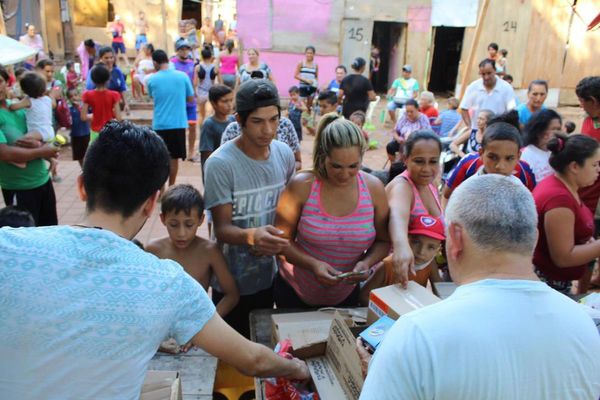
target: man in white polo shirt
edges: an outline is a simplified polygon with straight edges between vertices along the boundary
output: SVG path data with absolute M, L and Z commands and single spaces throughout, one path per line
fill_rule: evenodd
M 489 110 L 499 115 L 516 107 L 516 102 L 513 88 L 507 82 L 502 80 L 496 75 L 495 62 L 490 59 L 485 59 L 479 65 L 479 73 L 481 78 L 474 81 L 467 87 L 465 94 L 461 102 L 460 107 L 463 120 L 466 126 L 470 126 L 473 129 L 477 129 L 477 117 L 479 110 Z M 468 111 L 472 109 L 474 110 L 472 118 Z

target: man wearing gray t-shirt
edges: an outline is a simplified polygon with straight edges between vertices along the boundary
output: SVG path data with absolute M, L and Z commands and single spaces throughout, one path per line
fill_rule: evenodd
M 242 128 L 241 136 L 223 145 L 208 158 L 205 167 L 205 204 L 212 214 L 216 236 L 232 273 L 236 280 L 241 296 L 239 303 L 224 319 L 244 336 L 249 337 L 248 318 L 251 310 L 261 308 L 271 308 L 273 304 L 272 286 L 277 267 L 275 256 L 289 245 L 289 241 L 281 237 L 282 232 L 273 226 L 277 204 L 279 197 L 295 170 L 294 155 L 287 145 L 274 140 L 280 116 L 279 98 L 276 87 L 268 80 L 261 79 L 248 81 L 241 85 L 236 95 L 237 120 Z M 213 281 L 213 301 L 218 302 L 223 296 L 217 283 Z

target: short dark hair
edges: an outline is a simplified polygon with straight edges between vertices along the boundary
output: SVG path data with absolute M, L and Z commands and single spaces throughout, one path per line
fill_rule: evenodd
M 358 71 L 366 65 L 366 63 L 365 59 L 361 57 L 357 57 L 350 66 L 356 71 Z
M 509 74 L 505 74 L 503 77 L 504 82 L 505 81 L 509 81 L 509 79 L 512 83 L 514 80 L 513 76 Z
M 299 87 L 295 85 L 289 88 L 288 93 L 299 93 Z
M 314 54 L 315 52 L 316 54 L 316 50 L 314 46 L 310 45 L 309 45 L 305 47 L 305 52 L 309 50 L 312 50 Z
M 442 144 L 440 139 L 438 135 L 430 129 L 421 129 L 412 133 L 408 138 L 404 144 L 404 153 L 407 158 L 411 153 L 414 147 L 417 142 L 427 140 L 431 140 L 435 141 L 438 145 L 441 154 L 442 148 Z
M 365 112 L 361 110 L 356 110 L 358 111 L 354 111 L 349 117 L 350 120 L 352 120 L 352 118 L 356 118 L 360 119 L 362 124 L 364 125 L 366 121 L 366 114 Z
M 486 58 L 479 63 L 479 69 L 483 68 L 487 65 L 491 65 L 494 70 L 496 65 L 495 60 L 494 60 Z
M 253 109 L 251 110 L 241 111 L 237 111 L 237 115 L 239 116 L 240 122 L 240 127 L 245 127 L 247 120 L 248 119 L 250 114 L 256 110 L 257 109 Z M 281 109 L 280 105 L 277 105 L 278 113 L 279 118 L 281 118 Z
M 105 54 L 109 53 L 113 53 L 114 55 L 114 52 L 112 48 L 108 46 L 104 46 L 106 47 L 101 47 L 99 51 L 98 56 L 100 58 Z
M 43 59 L 43 60 L 38 61 L 35 67 L 35 68 L 39 69 L 43 69 L 47 66 L 54 66 L 54 62 L 51 60 L 47 59 Z
M 505 57 L 506 57 L 508 53 L 508 50 L 504 49 L 501 49 L 500 52 L 504 58 Z
M 0 227 L 10 227 L 14 228 L 25 227 L 35 227 L 35 221 L 31 213 L 27 210 L 17 206 L 6 206 L 0 210 Z
M 93 39 L 86 39 L 84 42 L 84 46 L 90 48 L 94 48 L 96 45 Z
M 161 198 L 161 213 L 166 214 L 174 210 L 176 214 L 183 210 L 186 215 L 191 215 L 192 209 L 196 209 L 200 218 L 204 211 L 204 201 L 199 191 L 190 184 L 178 184 L 168 188 Z
M 87 196 L 86 205 L 88 212 L 100 209 L 109 213 L 117 213 L 126 218 L 131 216 L 140 206 L 163 186 L 169 174 L 170 158 L 166 145 L 160 137 L 148 127 L 134 124 L 128 121 L 119 122 L 114 120 L 108 122 L 101 131 L 98 138 L 90 146 L 86 154 L 83 165 L 83 182 Z
M 336 69 L 342 69 L 345 73 L 347 72 L 347 68 L 343 65 L 339 65 L 334 69 L 338 70 Z
M 528 86 L 528 93 L 531 92 L 533 86 L 536 85 L 540 85 L 545 87 L 547 93 L 548 91 L 548 85 L 547 81 L 539 79 L 537 79 L 532 81 L 531 81 Z
M 0 77 L 2 77 L 7 84 L 10 78 L 10 77 L 7 70 L 2 66 L 0 64 Z
M 67 70 L 74 66 L 75 63 L 72 61 L 67 61 L 65 65 L 65 66 Z
M 551 152 L 549 163 L 554 170 L 560 173 L 564 172 L 568 165 L 573 161 L 582 166 L 588 158 L 592 157 L 596 152 L 599 145 L 597 140 L 591 137 L 584 135 L 574 135 L 568 136 L 558 132 L 548 143 L 547 147 Z
M 203 60 L 207 60 L 211 58 L 212 58 L 213 54 L 212 49 L 210 46 L 204 45 L 201 51 L 201 56 Z
M 488 127 L 496 123 L 503 122 L 512 125 L 520 133 L 520 128 L 519 115 L 515 108 L 499 115 L 496 115 L 487 122 Z
M 16 68 L 14 72 L 15 78 L 17 78 L 22 75 L 23 75 L 28 72 L 27 69 L 26 69 L 22 67 L 18 67 L 20 68 Z
M 588 101 L 594 98 L 598 102 L 600 102 L 600 76 L 590 76 L 582 79 L 577 85 L 575 90 L 578 97 Z
M 330 104 L 332 105 L 337 104 L 338 100 L 338 98 L 335 92 L 327 90 L 327 91 L 320 92 L 318 97 L 318 101 L 325 101 Z
M 568 120 L 564 122 L 565 129 L 567 134 L 570 134 L 574 132 L 576 128 L 576 124 L 572 121 Z
M 103 85 L 107 83 L 110 79 L 110 73 L 107 67 L 102 64 L 96 64 L 92 69 L 90 75 L 91 73 L 91 79 L 94 84 L 99 85 Z
M 21 80 L 20 85 L 23 92 L 28 96 L 32 98 L 38 98 L 44 95 L 46 91 L 46 80 L 36 73 L 28 72 L 24 76 Z
M 558 119 L 562 123 L 562 118 L 556 111 L 549 109 L 542 109 L 534 113 L 524 128 L 525 145 L 529 145 L 532 144 L 537 146 L 541 136 L 543 136 L 548 128 L 552 120 Z
M 503 121 L 499 121 L 489 125 L 486 129 L 481 143 L 481 148 L 484 149 L 493 141 L 511 141 L 515 143 L 520 150 L 522 146 L 522 140 L 521 135 L 518 129 L 513 125 Z
M 416 108 L 417 110 L 419 109 L 419 105 L 417 101 L 418 100 L 413 99 L 409 99 L 405 102 L 404 106 L 406 109 L 406 106 L 412 106 Z
M 169 61 L 168 57 L 165 51 L 160 49 L 158 49 L 153 52 L 152 56 L 152 60 L 156 63 L 160 65 L 161 64 L 167 64 Z
M 489 44 L 487 48 L 489 48 L 487 49 L 491 48 L 495 50 L 498 51 L 499 47 L 497 43 L 493 42 Z
M 210 87 L 208 95 L 208 98 L 211 103 L 215 103 L 217 102 L 223 97 L 230 93 L 232 93 L 232 89 L 229 87 L 225 85 L 219 84 L 217 84 Z

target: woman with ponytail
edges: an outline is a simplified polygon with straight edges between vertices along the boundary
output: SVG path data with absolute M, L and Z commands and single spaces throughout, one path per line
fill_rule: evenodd
M 593 138 L 582 135 L 567 136 L 563 134 L 556 134 L 546 145 L 551 154 L 548 162 L 555 172 L 539 183 L 534 190 L 533 194 L 538 214 L 538 225 L 539 237 L 533 260 L 536 272 L 540 278 L 553 288 L 566 294 L 570 293 L 572 281 L 581 278 L 585 272 L 588 263 L 600 256 L 600 240 L 593 240 L 594 226 L 594 215 L 580 200 L 578 190 L 594 183 L 600 171 L 600 151 L 598 142 Z
M 340 84 L 340 88 L 338 92 L 338 102 L 343 103 L 342 112 L 345 118 L 349 119 L 351 114 L 359 110 L 366 113 L 370 102 L 375 100 L 376 96 L 371 83 L 363 74 L 366 67 L 366 62 L 362 57 L 357 57 L 351 65 L 352 73 L 345 77 Z
M 359 301 L 360 288 L 358 283 L 369 278 L 369 269 L 388 255 L 389 243 L 387 224 L 389 211 L 383 184 L 375 177 L 360 171 L 363 156 L 367 146 L 361 131 L 355 124 L 332 113 L 321 118 L 316 134 L 313 155 L 313 170 L 302 171 L 293 177 L 280 199 L 277 211 L 276 225 L 292 243 L 282 254 L 284 259 L 275 280 L 274 295 L 277 306 L 281 308 L 304 308 L 322 306 L 357 306 Z

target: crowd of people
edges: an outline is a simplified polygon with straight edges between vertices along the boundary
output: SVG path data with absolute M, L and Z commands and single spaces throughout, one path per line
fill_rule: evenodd
M 242 64 L 235 48 L 235 25 L 206 19 L 199 30 L 194 20 L 182 21 L 173 56 L 147 42 L 145 16 L 141 11 L 136 26 L 136 59 L 133 86 L 153 100 L 152 128 L 123 121 L 129 112 L 126 78 L 116 59 L 126 54 L 120 17 L 110 24 L 111 47 L 86 39 L 79 48 L 80 70 L 68 62 L 63 81 L 57 80 L 52 60 L 38 59 L 33 71 L 0 69 L 0 184 L 7 208 L 0 212 L 0 226 L 36 228 L 0 230 L 3 309 L 0 392 L 7 398 L 61 397 L 65 390 L 74 398 L 137 397 L 149 359 L 164 339 L 172 337 L 187 348 L 197 345 L 249 375 L 309 379 L 307 364 L 297 359 L 285 359 L 250 340 L 249 313 L 264 308 L 364 307 L 371 290 L 391 283 L 453 281 L 461 286 L 449 300 L 401 318 L 372 359 L 361 398 L 498 398 L 597 398 L 600 393 L 600 338 L 590 318 L 566 295 L 586 293 L 591 285 L 600 285 L 600 277 L 591 279 L 600 251 L 595 220 L 600 192 L 600 76 L 583 77 L 575 91 L 587 115 L 578 134 L 569 133 L 561 114 L 545 105 L 549 83 L 537 79 L 528 86 L 528 102 L 519 105 L 507 77 L 506 51 L 492 43 L 478 67 L 480 78 L 469 84 L 462 99 L 448 99 L 448 109 L 440 113 L 434 94 L 420 87 L 407 64 L 389 89 L 387 108 L 393 127 L 386 149 L 391 168 L 385 182 L 361 167 L 369 139 L 363 128 L 368 107 L 377 94 L 364 74 L 368 63 L 359 56 L 348 68 L 339 64 L 334 80 L 320 88 L 315 46 L 308 46 L 292 72 L 299 84 L 289 89 L 290 101 L 285 111 L 271 70 L 255 48 L 247 49 L 248 63 Z M 87 208 L 84 222 L 76 225 L 58 226 L 53 180 L 59 147 L 53 144 L 61 107 L 67 109 L 73 156 L 83 166 L 76 187 Z M 145 244 L 131 242 L 158 205 L 168 235 Z M 203 194 L 193 186 L 176 184 L 179 162 L 188 158 L 201 163 Z M 303 170 L 300 148 L 303 132 L 314 136 L 311 167 Z M 447 177 L 442 177 L 440 161 L 445 150 L 459 157 Z M 196 232 L 206 220 L 212 238 L 201 238 Z

